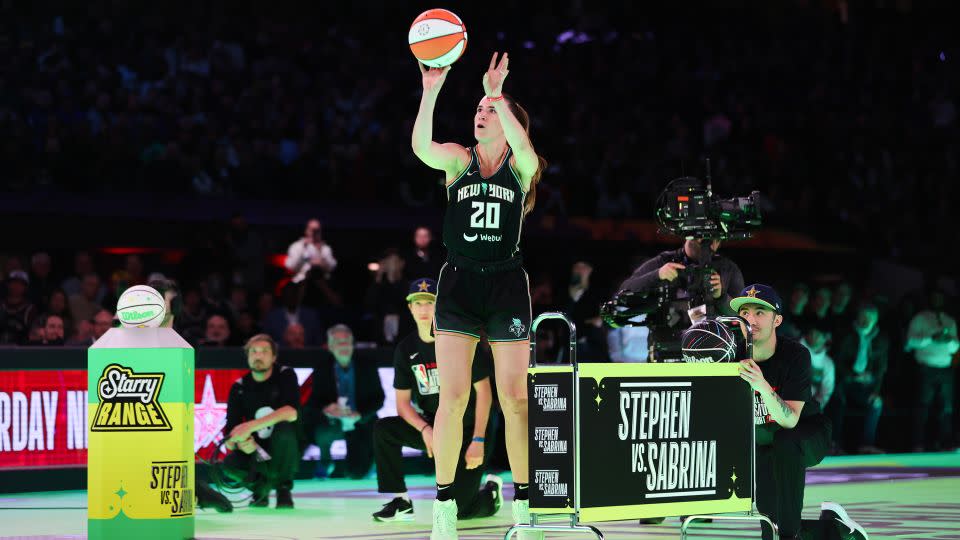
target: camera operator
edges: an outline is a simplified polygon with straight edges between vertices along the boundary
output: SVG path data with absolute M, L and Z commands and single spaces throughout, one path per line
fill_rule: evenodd
M 740 291 L 744 285 L 741 269 L 731 260 L 717 254 L 721 241 L 717 239 L 687 239 L 681 249 L 665 251 L 643 263 L 620 287 L 620 291 L 635 292 L 645 292 L 666 284 L 671 290 L 670 302 L 665 308 L 667 312 L 648 317 L 653 361 L 664 361 L 666 354 L 657 354 L 657 343 L 678 341 L 680 332 L 693 322 L 707 316 L 725 315 L 729 316 L 736 315 L 729 306 L 730 298 L 729 291 Z

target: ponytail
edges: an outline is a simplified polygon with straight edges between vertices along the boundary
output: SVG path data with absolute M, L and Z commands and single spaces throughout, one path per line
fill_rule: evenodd
M 548 164 L 544 157 L 537 154 L 538 166 L 531 180 L 524 206 L 524 216 L 531 214 L 536 202 L 536 188 Z M 529 115 L 523 107 L 509 95 L 505 93 L 503 95 L 511 111 L 523 127 L 532 146 L 532 139 L 530 139 L 531 125 Z

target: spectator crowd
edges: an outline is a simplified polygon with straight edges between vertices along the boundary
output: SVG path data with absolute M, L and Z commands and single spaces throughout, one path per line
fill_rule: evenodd
M 934 4 L 782 1 L 767 6 L 702 8 L 697 16 L 639 3 L 588 7 L 585 3 L 507 2 L 514 17 L 493 19 L 483 10 L 465 6 L 461 14 L 471 27 L 470 51 L 452 71 L 435 121 L 437 137 L 469 143 L 468 118 L 481 92 L 482 63 L 492 49 L 511 51 L 510 91 L 533 115 L 533 138 L 549 162 L 532 219 L 646 219 L 666 179 L 698 172 L 700 157 L 711 157 L 717 192 L 733 196 L 759 189 L 768 222 L 828 239 L 855 242 L 877 255 L 905 258 L 949 243 L 958 188 L 957 35 Z M 415 13 L 404 3 L 385 3 L 375 18 L 360 4 L 329 4 L 322 19 L 256 3 L 213 0 L 179 7 L 94 1 L 23 14 L 15 3 L 0 2 L 0 154 L 0 193 L 66 193 L 80 196 L 150 193 L 224 200 L 273 199 L 439 210 L 444 203 L 437 177 L 414 159 L 408 143 L 419 94 L 418 73 L 402 39 Z M 175 321 L 177 331 L 197 347 L 236 347 L 265 332 L 283 349 L 322 346 L 330 329 L 346 322 L 358 340 L 390 347 L 414 330 L 405 299 L 410 280 L 436 277 L 444 257 L 429 227 L 418 227 L 407 244 L 372 254 L 363 295 L 347 295 L 341 284 L 345 272 L 343 255 L 366 247 L 331 245 L 320 220 L 310 220 L 285 251 L 282 280 L 268 276 L 266 239 L 236 215 L 221 239 L 203 239 L 175 265 L 158 266 L 137 252 L 107 259 L 95 251 L 78 251 L 61 260 L 40 249 L 30 253 L 0 252 L 0 346 L 89 346 L 114 324 L 116 299 L 126 288 L 165 277 L 179 282 L 183 306 Z M 885 416 L 908 415 L 911 449 L 953 447 L 957 348 L 956 301 L 936 286 L 893 303 L 858 283 L 837 279 L 791 284 L 782 333 L 803 342 L 812 352 L 815 398 L 833 419 L 836 452 L 879 452 Z M 610 331 L 601 324 L 598 306 L 615 291 L 596 282 L 594 260 L 575 260 L 562 281 L 534 272 L 530 290 L 535 312 L 565 310 L 578 326 L 582 358 L 598 361 L 645 361 L 643 327 Z M 537 352 L 558 357 L 566 342 L 548 331 Z

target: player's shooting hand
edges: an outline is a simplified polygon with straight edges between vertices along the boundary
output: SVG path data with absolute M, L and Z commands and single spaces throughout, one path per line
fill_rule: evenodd
M 439 92 L 445 80 L 447 75 L 451 68 L 451 66 L 447 66 L 442 68 L 430 68 L 418 61 L 418 65 L 422 74 L 422 79 L 424 92 Z

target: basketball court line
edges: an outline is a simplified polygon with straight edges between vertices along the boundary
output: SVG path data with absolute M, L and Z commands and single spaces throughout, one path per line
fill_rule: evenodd
M 960 454 L 941 454 L 828 458 L 826 463 L 808 472 L 804 518 L 817 518 L 820 501 L 838 501 L 869 531 L 871 539 L 938 540 L 960 540 Z M 196 515 L 197 540 L 268 540 L 291 539 L 318 540 L 423 540 L 429 536 L 434 480 L 429 476 L 408 477 L 409 492 L 415 505 L 415 521 L 394 524 L 373 522 L 371 516 L 386 500 L 376 492 L 376 480 L 322 480 L 297 481 L 295 488 L 296 510 L 238 508 L 231 515 L 202 510 Z M 86 494 L 82 491 L 0 495 L 0 538 L 59 539 L 83 538 L 86 532 Z M 636 520 L 595 524 L 610 539 L 676 540 L 679 536 L 679 519 L 669 517 L 663 524 L 639 526 Z M 513 494 L 506 483 L 504 492 L 505 504 L 496 517 L 460 522 L 460 540 L 500 540 L 511 523 L 509 501 Z M 694 524 L 690 539 L 760 538 L 757 527 L 751 524 Z M 586 539 L 584 534 L 550 534 L 548 540 Z

